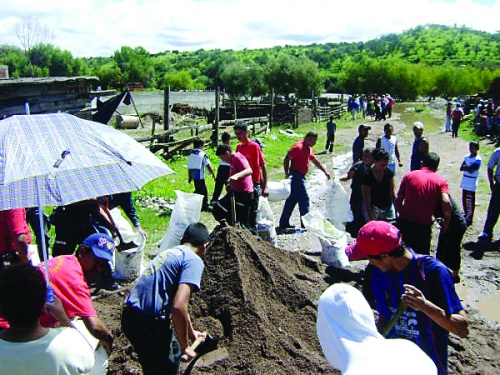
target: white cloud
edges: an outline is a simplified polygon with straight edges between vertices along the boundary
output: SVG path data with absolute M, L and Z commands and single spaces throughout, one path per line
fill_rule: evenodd
M 52 44 L 70 51 L 75 56 L 109 56 L 122 46 L 136 47 L 141 46 L 153 53 L 169 50 L 224 49 L 261 48 L 287 44 L 291 45 L 316 43 L 364 41 L 390 33 L 398 33 L 416 26 L 431 23 L 449 25 L 464 25 L 473 29 L 495 32 L 500 28 L 497 21 L 500 10 L 500 1 L 486 0 L 385 0 L 381 2 L 370 0 L 342 1 L 310 0 L 256 0 L 252 1 L 228 0 L 81 0 L 77 2 L 57 0 L 3 0 L 0 18 L 0 39 L 2 44 L 19 45 L 14 29 L 25 17 L 31 17 L 52 30 L 54 35 Z

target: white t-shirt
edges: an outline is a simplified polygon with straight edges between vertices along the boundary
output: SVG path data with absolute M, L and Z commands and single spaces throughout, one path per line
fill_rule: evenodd
M 390 139 L 389 139 L 384 135 L 380 137 L 381 143 L 381 148 L 385 150 L 389 153 L 389 164 L 396 164 L 396 156 L 395 152 L 397 140 L 395 136 L 393 134 Z
M 470 172 L 466 171 L 467 170 L 463 171 L 463 176 L 460 185 L 461 189 L 475 192 L 478 186 L 479 168 L 474 171 Z M 481 158 L 479 155 L 473 156 L 469 155 L 464 156 L 464 161 L 467 168 L 475 164 L 481 165 Z
M 94 365 L 94 353 L 89 344 L 84 338 L 75 328 L 53 328 L 43 337 L 34 341 L 24 342 L 11 342 L 0 339 L 0 375 L 67 375 L 86 374 L 90 372 Z

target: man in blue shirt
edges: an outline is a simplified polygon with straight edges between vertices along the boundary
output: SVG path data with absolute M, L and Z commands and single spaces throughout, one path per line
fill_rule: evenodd
M 364 143 L 365 139 L 368 135 L 369 131 L 372 127 L 365 125 L 361 124 L 363 125 L 359 125 L 358 130 L 358 135 L 354 141 L 353 144 L 352 149 L 353 163 L 357 163 L 355 162 L 362 160 L 364 147 Z
M 186 355 L 190 361 L 196 355 L 188 340 L 204 339 L 204 334 L 195 330 L 192 325 L 188 309 L 188 305 L 191 293 L 199 290 L 204 266 L 202 259 L 209 239 L 209 234 L 205 225 L 201 223 L 194 223 L 187 227 L 180 241 L 180 245 L 162 252 L 156 256 L 134 285 L 125 301 L 121 319 L 122 329 L 134 348 L 145 375 L 156 374 L 178 374 L 181 353 Z
M 337 126 L 334 120 L 333 116 L 330 116 L 328 121 L 326 125 L 327 130 L 326 139 L 325 152 L 327 151 L 332 154 L 334 144 L 336 128 Z
M 351 260 L 369 259 L 370 264 L 376 267 L 371 276 L 370 284 L 375 300 L 376 308 L 379 313 L 379 329 L 383 329 L 386 324 L 396 313 L 402 303 L 406 308 L 388 333 L 388 338 L 404 338 L 415 342 L 435 362 L 439 375 L 447 375 L 447 352 L 449 331 L 463 338 L 468 336 L 468 320 L 455 290 L 452 275 L 448 268 L 436 259 L 430 256 L 417 254 L 402 244 L 400 231 L 388 222 L 378 221 L 370 221 L 360 229 L 356 241 L 347 248 L 346 252 Z

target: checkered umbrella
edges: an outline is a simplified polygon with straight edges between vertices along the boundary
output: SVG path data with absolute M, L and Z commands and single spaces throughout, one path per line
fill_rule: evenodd
M 126 134 L 106 125 L 81 119 L 70 114 L 58 113 L 39 115 L 16 115 L 0 121 L 0 210 L 23 207 L 52 206 L 65 205 L 90 198 L 122 192 L 138 190 L 146 183 L 159 177 L 173 172 L 169 167 L 148 150 Z M 37 193 L 37 181 L 41 194 Z
M 174 173 L 169 167 L 144 147 L 126 134 L 106 125 L 81 119 L 70 114 L 59 113 L 38 115 L 16 115 L 0 121 L 0 210 L 27 207 L 38 207 L 40 224 L 42 229 L 42 207 L 66 205 L 91 198 L 117 193 L 138 190 L 146 183 L 161 176 Z M 48 259 L 48 253 L 42 240 L 44 261 Z

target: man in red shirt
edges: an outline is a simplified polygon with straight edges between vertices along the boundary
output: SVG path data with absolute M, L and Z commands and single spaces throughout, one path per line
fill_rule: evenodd
M 31 234 L 26 219 L 26 212 L 24 208 L 20 208 L 14 209 L 0 211 L 0 269 L 3 267 L 5 259 L 5 264 L 18 261 L 24 262 L 28 262 L 28 246 L 31 242 Z
M 236 152 L 238 152 L 245 156 L 252 170 L 252 180 L 254 188 L 253 197 L 250 208 L 249 217 L 249 225 L 251 230 L 256 232 L 257 226 L 256 218 L 257 218 L 259 196 L 267 197 L 269 193 L 267 186 L 267 170 L 264 157 L 260 145 L 256 142 L 248 138 L 248 131 L 246 123 L 237 123 L 234 127 L 234 131 L 239 143 L 236 148 Z
M 70 319 L 78 317 L 82 320 L 90 333 L 100 341 L 109 355 L 111 351 L 113 340 L 113 336 L 98 316 L 93 306 L 88 283 L 97 278 L 108 267 L 108 263 L 113 263 L 115 243 L 108 235 L 96 233 L 87 237 L 80 245 L 75 255 L 63 255 L 52 258 L 48 261 L 50 280 L 54 293 L 61 301 L 65 311 Z M 41 317 L 41 325 L 52 328 L 56 323 L 47 314 Z M 39 268 L 45 274 L 45 263 L 40 263 Z
M 309 198 L 305 184 L 305 176 L 309 169 L 309 163 L 310 161 L 326 175 L 327 179 L 330 179 L 330 175 L 322 165 L 316 158 L 312 148 L 316 144 L 317 138 L 317 133 L 313 132 L 308 132 L 304 139 L 293 145 L 288 152 L 284 160 L 284 166 L 285 176 L 291 179 L 291 192 L 285 203 L 279 223 L 280 230 L 295 229 L 288 223 L 297 202 L 299 206 L 300 216 L 306 215 L 309 211 Z
M 449 225 L 451 210 L 448 182 L 436 173 L 440 160 L 439 156 L 435 152 L 431 152 L 424 156 L 421 169 L 408 172 L 402 179 L 397 196 L 397 211 L 399 214 L 397 225 L 401 232 L 405 244 L 416 252 L 422 254 L 430 254 L 431 235 L 433 216 L 437 203 L 441 202 L 444 220 L 441 226 L 442 232 L 446 232 Z

